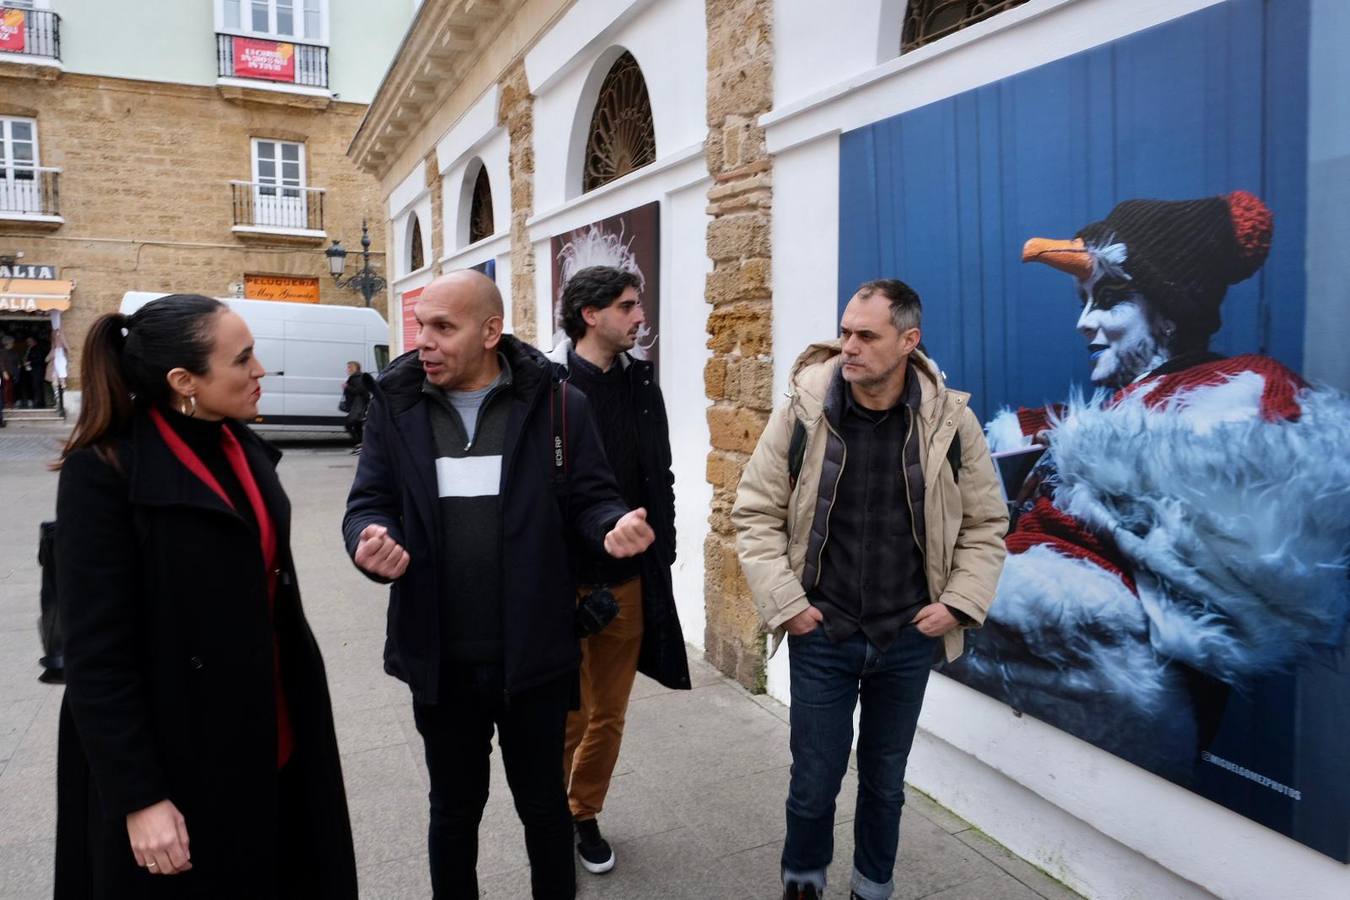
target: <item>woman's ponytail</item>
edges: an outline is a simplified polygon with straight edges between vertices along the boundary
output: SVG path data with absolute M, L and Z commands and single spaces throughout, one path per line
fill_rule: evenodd
M 133 402 L 123 360 L 126 337 L 123 332 L 129 326 L 129 318 L 121 313 L 110 313 L 97 318 L 86 338 L 80 366 L 82 386 L 81 407 L 77 422 L 62 451 L 57 467 L 74 451 L 93 444 L 109 462 L 115 464 L 110 448 L 105 445 L 105 439 L 128 422 L 133 414 Z

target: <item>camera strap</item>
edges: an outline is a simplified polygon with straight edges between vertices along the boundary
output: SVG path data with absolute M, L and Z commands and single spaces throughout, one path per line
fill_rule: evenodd
M 567 383 L 564 379 L 552 381 L 550 417 L 552 435 L 553 479 L 555 483 L 565 482 L 567 475 L 566 416 L 565 394 Z

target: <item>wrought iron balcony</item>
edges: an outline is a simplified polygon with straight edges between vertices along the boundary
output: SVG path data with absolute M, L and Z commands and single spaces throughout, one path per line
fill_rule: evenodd
M 240 229 L 286 233 L 307 233 L 311 236 L 321 237 L 324 229 L 323 218 L 324 189 L 297 187 L 264 182 L 236 182 L 231 182 L 234 228 Z
M 0 2 L 0 58 L 12 54 L 21 56 L 60 60 L 60 16 L 52 10 L 20 9 L 6 6 Z
M 218 76 L 326 89 L 328 85 L 328 47 L 282 40 L 217 33 Z
M 59 168 L 17 166 L 0 163 L 0 216 L 8 219 L 35 217 L 59 217 Z

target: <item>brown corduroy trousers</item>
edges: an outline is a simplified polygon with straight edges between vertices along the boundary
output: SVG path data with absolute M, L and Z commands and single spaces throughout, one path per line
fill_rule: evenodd
M 630 693 L 635 679 L 643 631 L 642 578 L 637 577 L 610 588 L 620 609 L 617 615 L 602 631 L 583 640 L 580 674 L 580 708 L 570 713 L 567 720 L 564 759 L 564 775 L 572 815 L 575 820 L 593 819 L 601 812 L 619 754 Z M 579 600 L 590 590 L 583 587 L 579 592 Z

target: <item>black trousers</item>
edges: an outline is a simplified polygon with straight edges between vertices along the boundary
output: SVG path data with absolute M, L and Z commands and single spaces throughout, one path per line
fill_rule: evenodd
M 525 832 L 526 847 L 531 867 L 532 895 L 537 900 L 576 897 L 572 823 L 564 786 L 562 766 L 566 717 L 572 700 L 573 676 L 567 676 L 506 698 L 500 686 L 500 670 L 446 666 L 440 691 L 440 702 L 434 705 L 414 704 L 415 723 L 424 740 L 430 785 L 429 857 L 434 898 L 477 898 L 478 828 L 489 793 L 491 741 L 495 726 L 514 803 Z

